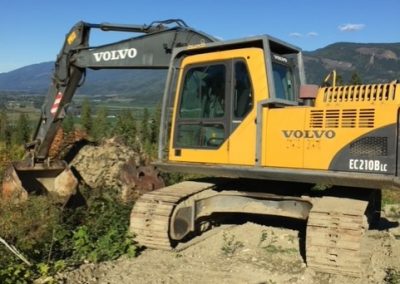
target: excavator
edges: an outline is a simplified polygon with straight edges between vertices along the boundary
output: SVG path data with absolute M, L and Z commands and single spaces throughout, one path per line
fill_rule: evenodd
M 73 174 L 66 163 L 49 157 L 49 148 L 76 90 L 80 85 L 87 69 L 168 69 L 162 104 L 158 157 L 154 164 L 160 171 L 198 174 L 207 177 L 178 183 L 143 194 L 135 203 L 131 213 L 130 229 L 140 244 L 153 249 L 172 250 L 206 233 L 227 220 L 234 222 L 246 216 L 262 219 L 297 220 L 306 226 L 304 252 L 307 266 L 319 271 L 361 276 L 368 262 L 365 252 L 365 233 L 380 219 L 381 189 L 398 190 L 400 185 L 399 126 L 400 85 L 396 83 L 343 86 L 337 86 L 331 77 L 324 86 L 306 85 L 302 50 L 297 47 L 267 35 L 222 41 L 189 27 L 181 20 L 167 20 L 144 25 L 93 24 L 80 22 L 71 29 L 57 58 L 53 77 L 32 142 L 27 144 L 27 155 L 24 161 L 14 162 L 5 176 L 3 187 L 29 191 L 39 187 L 57 191 L 64 187 L 74 186 Z M 139 33 L 139 35 L 119 42 L 98 46 L 89 46 L 90 29 Z

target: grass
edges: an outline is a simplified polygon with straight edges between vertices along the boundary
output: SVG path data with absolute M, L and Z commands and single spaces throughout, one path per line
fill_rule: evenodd
M 383 189 L 382 192 L 382 205 L 393 204 L 400 204 L 400 191 L 398 190 L 393 190 Z
M 389 268 L 385 270 L 386 274 L 386 275 L 384 279 L 385 283 L 390 284 L 400 284 L 400 271 L 396 269 L 392 268 Z
M 224 232 L 223 235 L 223 245 L 221 248 L 222 251 L 225 256 L 232 256 L 240 249 L 244 247 L 244 245 L 242 242 L 235 240 L 235 235 L 229 235 L 228 233 Z
M 260 239 L 259 243 L 259 247 L 260 247 L 266 251 L 266 252 L 274 254 L 279 253 L 296 253 L 298 250 L 295 248 L 284 248 L 281 246 L 277 244 L 278 240 L 278 238 L 273 231 L 271 231 L 263 230 Z M 289 237 L 289 242 L 293 243 L 294 241 L 293 235 Z

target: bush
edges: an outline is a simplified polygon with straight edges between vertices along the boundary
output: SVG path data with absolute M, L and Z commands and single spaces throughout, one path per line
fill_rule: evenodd
M 86 262 L 96 262 L 115 259 L 124 254 L 135 257 L 136 247 L 132 237 L 128 233 L 129 218 L 131 206 L 119 203 L 113 195 L 101 193 L 87 197 L 86 205 L 74 209 L 70 208 L 63 208 L 53 204 L 45 196 L 33 196 L 25 203 L 16 205 L 0 204 L 0 236 L 10 244 L 14 246 L 32 263 L 32 267 L 27 265 L 0 244 L 0 283 L 29 283 L 35 278 L 52 276 L 69 266 L 76 266 Z
M 21 145 L 11 145 L 13 146 L 8 145 L 4 142 L 0 142 L 0 182 L 2 182 L 3 177 L 5 169 L 11 165 L 11 161 L 16 160 L 20 160 L 23 156 L 25 152 L 24 147 Z
M 133 239 L 127 232 L 130 216 L 131 206 L 117 202 L 108 196 L 99 196 L 89 201 L 88 206 L 81 224 L 74 230 L 72 235 L 73 245 L 73 259 L 80 261 L 84 261 L 97 262 L 107 260 L 113 260 L 126 253 L 133 256 L 136 248 L 134 244 Z

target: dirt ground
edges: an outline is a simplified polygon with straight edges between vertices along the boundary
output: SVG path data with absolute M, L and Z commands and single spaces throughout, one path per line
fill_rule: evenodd
M 313 271 L 306 266 L 301 251 L 304 233 L 297 229 L 263 225 L 250 222 L 240 225 L 221 228 L 207 238 L 181 251 L 171 252 L 146 249 L 136 258 L 130 258 L 123 257 L 115 261 L 96 264 L 89 264 L 83 265 L 78 269 L 59 275 L 58 280 L 62 283 L 107 283 L 111 284 L 146 283 L 252 283 L 256 284 L 291 283 L 400 283 L 400 205 L 392 209 L 387 206 L 378 229 L 369 230 L 366 235 L 367 247 L 373 252 L 370 258 L 370 263 L 361 279 L 340 275 L 332 275 Z

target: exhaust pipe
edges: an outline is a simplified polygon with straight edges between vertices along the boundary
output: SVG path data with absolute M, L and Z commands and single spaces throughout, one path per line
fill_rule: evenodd
M 39 163 L 32 166 L 26 161 L 18 162 L 14 162 L 6 169 L 2 186 L 2 199 L 17 202 L 26 201 L 28 198 L 28 193 L 47 194 L 51 196 L 56 202 L 64 203 L 68 201 L 71 195 L 75 195 L 77 191 L 78 181 L 65 161 L 53 161 L 51 165 L 47 165 L 43 163 Z

